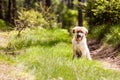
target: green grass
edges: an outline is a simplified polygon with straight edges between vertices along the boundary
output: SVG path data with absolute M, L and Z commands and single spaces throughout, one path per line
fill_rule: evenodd
M 120 78 L 120 73 L 116 71 L 105 69 L 102 68 L 102 64 L 96 61 L 91 61 L 84 59 L 78 59 L 72 60 L 72 53 L 71 38 L 73 37 L 69 36 L 69 35 L 67 31 L 63 29 L 59 29 L 47 30 L 39 28 L 36 28 L 31 30 L 29 29 L 25 30 L 22 34 L 20 38 L 16 38 L 16 34 L 17 35 L 15 31 L 10 33 L 11 39 L 11 41 L 9 45 L 8 46 L 11 50 L 18 51 L 20 51 L 20 55 L 18 55 L 15 57 L 14 58 L 16 64 L 21 64 L 25 66 L 25 70 L 29 73 L 35 76 L 35 80 L 119 80 Z
M 3 31 L 7 31 L 12 29 L 12 26 L 1 19 L 0 20 L 0 30 Z

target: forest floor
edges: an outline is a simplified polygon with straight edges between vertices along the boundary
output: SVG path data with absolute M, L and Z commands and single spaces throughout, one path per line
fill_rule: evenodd
M 103 62 L 104 68 L 111 69 L 115 70 L 120 71 L 120 58 L 116 56 L 119 54 L 117 54 L 119 50 L 119 48 L 115 49 L 111 47 L 109 47 L 101 46 L 103 45 L 95 40 L 89 40 L 88 42 L 91 53 L 91 54 L 93 58 L 94 59 L 101 62 L 102 64 Z M 19 68 L 21 67 L 18 67 L 12 64 L 6 63 L 8 62 L 0 61 L 0 80 L 32 80 L 31 78 L 29 79 L 29 77 L 30 75 L 26 73 L 21 69 Z M 6 47 L 9 41 L 8 40 L 8 33 L 0 32 L 0 48 L 2 47 Z

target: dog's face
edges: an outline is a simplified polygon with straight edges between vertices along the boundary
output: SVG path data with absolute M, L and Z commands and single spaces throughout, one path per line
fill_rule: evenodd
M 76 41 L 80 41 L 85 37 L 88 32 L 88 31 L 85 27 L 75 26 L 72 31 L 76 40 Z

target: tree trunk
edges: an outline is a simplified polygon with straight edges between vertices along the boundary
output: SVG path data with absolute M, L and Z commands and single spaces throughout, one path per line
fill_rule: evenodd
M 73 0 L 68 0 L 67 7 L 68 5 L 68 8 L 72 9 L 73 7 Z
M 7 17 L 7 21 L 12 24 L 15 25 L 14 21 L 15 23 L 16 13 L 16 0 L 9 0 L 8 2 L 8 6 Z
M 51 0 L 46 0 L 46 6 L 49 7 L 51 6 Z
M 4 19 L 5 15 L 4 17 L 4 0 L 0 0 L 0 19 Z
M 29 8 L 30 2 L 29 0 L 24 0 L 23 4 L 24 8 Z
M 79 26 L 83 26 L 83 20 L 82 13 L 82 9 L 78 9 L 78 24 Z M 78 2 L 81 2 L 83 0 L 78 0 Z

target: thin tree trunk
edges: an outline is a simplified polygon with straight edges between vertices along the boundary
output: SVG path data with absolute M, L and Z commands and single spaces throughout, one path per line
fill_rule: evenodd
M 78 24 L 79 26 L 83 26 L 83 20 L 82 13 L 82 9 L 78 9 Z M 80 2 L 81 2 L 81 0 L 77 0 Z
M 24 0 L 23 4 L 24 8 L 29 8 L 30 2 L 29 0 Z
M 68 0 L 67 7 L 68 5 L 68 8 L 72 9 L 73 7 L 73 0 Z
M 12 17 L 11 12 L 11 0 L 8 0 L 8 10 L 6 14 L 7 14 L 7 21 L 10 22 L 11 20 L 11 15 Z
M 8 6 L 7 17 L 7 21 L 12 24 L 15 25 L 14 21 L 15 23 L 16 13 L 16 0 L 9 0 L 8 2 Z
M 0 19 L 4 19 L 4 0 L 0 0 Z
M 46 6 L 49 7 L 51 6 L 51 0 L 46 0 Z

